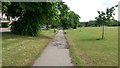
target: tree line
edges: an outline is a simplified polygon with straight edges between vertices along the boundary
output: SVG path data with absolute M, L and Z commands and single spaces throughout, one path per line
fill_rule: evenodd
M 97 11 L 98 15 L 99 16 L 95 17 L 95 20 L 92 20 L 88 22 L 80 22 L 79 20 L 81 17 L 73 11 L 71 11 L 69 7 L 63 2 L 2 2 L 2 13 L 4 13 L 8 16 L 8 20 L 11 16 L 13 18 L 17 17 L 18 19 L 18 20 L 12 23 L 11 26 L 11 32 L 15 34 L 22 35 L 28 35 L 35 36 L 39 35 L 39 31 L 43 25 L 46 25 L 48 30 L 49 25 L 51 25 L 51 27 L 55 29 L 55 28 L 62 27 L 63 29 L 67 29 L 71 28 L 76 29 L 78 27 L 84 27 L 82 26 L 87 27 L 91 26 L 94 27 L 98 27 L 102 26 L 102 33 L 101 38 L 104 39 L 104 28 L 105 30 L 104 26 L 118 26 L 120 25 L 120 21 L 119 23 L 116 19 L 115 21 L 114 17 L 115 13 L 114 12 L 116 7 L 118 7 L 118 5 L 116 5 L 110 8 L 106 8 L 106 9 L 105 13 L 104 11 Z
M 87 22 L 81 22 L 79 23 L 79 27 L 100 27 L 101 25 L 101 23 L 99 23 L 95 20 L 91 20 Z M 120 26 L 120 22 L 116 20 L 111 20 L 111 21 L 105 24 L 105 26 Z
M 11 32 L 15 34 L 23 35 L 27 35 L 36 36 L 39 34 L 39 29 L 40 31 L 41 26 L 46 25 L 47 25 L 47 28 L 49 24 L 50 26 L 51 24 L 52 28 L 63 27 L 63 29 L 73 28 L 77 28 L 79 23 L 80 16 L 74 12 L 72 11 L 70 11 L 69 7 L 63 2 L 3 2 L 2 5 L 2 13 L 4 13 L 8 16 L 8 20 L 11 16 L 13 18 L 17 17 L 18 19 L 18 20 L 12 23 L 11 26 Z
M 120 24 L 120 22 L 114 19 L 115 12 L 114 14 L 114 12 L 116 7 L 118 7 L 118 5 L 114 5 L 116 6 L 112 6 L 111 8 L 106 8 L 106 9 L 105 13 L 104 11 L 96 11 L 98 12 L 98 16 L 94 18 L 96 19 L 95 20 L 91 20 L 87 22 L 80 22 L 79 26 L 89 27 L 90 26 L 95 27 L 99 27 L 104 25 L 107 26 L 119 26 Z

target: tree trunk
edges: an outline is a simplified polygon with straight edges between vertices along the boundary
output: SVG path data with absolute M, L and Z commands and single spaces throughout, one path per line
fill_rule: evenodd
M 54 29 L 54 33 L 56 33 L 55 27 Z
M 48 22 L 46 25 L 46 28 L 48 31 L 49 27 Z
M 104 39 L 104 26 L 103 24 L 102 31 L 102 39 Z

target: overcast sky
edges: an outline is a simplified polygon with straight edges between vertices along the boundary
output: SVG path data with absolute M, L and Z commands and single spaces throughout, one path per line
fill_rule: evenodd
M 69 9 L 80 15 L 81 18 L 80 21 L 85 21 L 94 20 L 95 17 L 98 16 L 97 10 L 104 11 L 106 11 L 107 6 L 109 8 L 115 5 L 117 5 L 120 0 L 63 0 L 68 6 L 69 7 L 71 8 Z M 115 13 L 117 15 L 114 16 L 117 21 L 118 19 L 118 8 L 116 8 Z

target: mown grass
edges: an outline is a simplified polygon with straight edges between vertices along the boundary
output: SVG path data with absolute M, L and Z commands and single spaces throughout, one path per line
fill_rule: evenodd
M 75 29 L 64 30 L 67 32 L 66 37 L 70 46 L 71 57 L 72 55 L 74 62 L 77 66 L 118 66 L 118 27 L 105 27 L 105 39 L 103 40 L 97 40 L 101 38 L 101 35 L 102 27 L 82 27 L 82 28 L 74 30 Z
M 2 34 L 0 32 L 0 68 L 2 67 Z
M 2 36 L 3 34 L 2 39 L 2 65 L 5 66 L 31 66 L 34 62 L 39 56 L 40 54 L 49 42 L 54 38 L 55 34 L 54 32 L 53 34 L 53 30 L 42 30 L 41 34 L 39 34 L 41 35 L 36 37 L 28 36 L 24 36 L 16 35 L 9 33 L 3 33 Z

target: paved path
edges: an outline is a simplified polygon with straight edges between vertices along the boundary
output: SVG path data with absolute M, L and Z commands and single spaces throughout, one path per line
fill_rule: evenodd
M 63 30 L 59 30 L 58 34 L 57 34 L 53 40 L 54 41 L 51 41 L 43 52 L 40 56 L 35 62 L 33 65 L 34 66 L 73 66 L 73 64 L 71 58 L 69 54 L 69 50 L 67 45 L 66 40 L 64 36 Z

